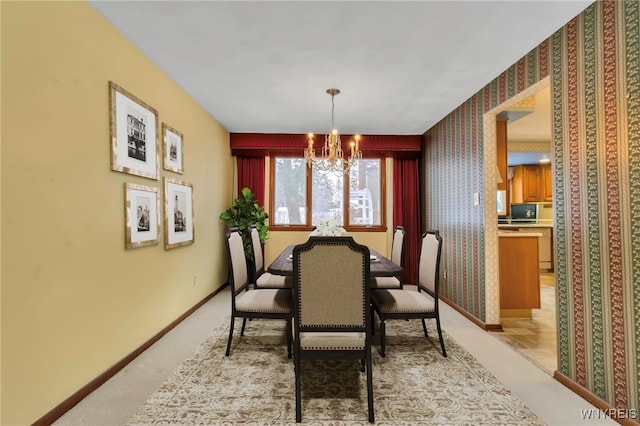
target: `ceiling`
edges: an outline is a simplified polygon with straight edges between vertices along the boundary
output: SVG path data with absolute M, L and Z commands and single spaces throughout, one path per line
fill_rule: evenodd
M 551 160 L 552 123 L 551 108 L 551 90 L 549 86 L 537 92 L 534 96 L 535 100 L 533 109 L 527 114 L 514 120 L 510 119 L 507 124 L 507 135 L 508 147 L 507 160 L 509 166 L 521 164 L 537 164 L 543 159 Z M 540 147 L 546 145 L 546 149 L 539 149 Z
M 285 1 L 90 1 L 91 5 L 230 132 L 289 133 L 325 133 L 331 128 L 331 97 L 325 92 L 328 87 L 337 87 L 343 92 L 335 97 L 335 126 L 343 133 L 414 135 L 423 133 L 588 6 L 593 0 L 521 1 L 343 1 L 339 2 Z

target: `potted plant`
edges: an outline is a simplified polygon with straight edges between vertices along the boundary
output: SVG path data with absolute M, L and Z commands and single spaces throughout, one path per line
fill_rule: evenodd
M 267 239 L 267 234 L 269 230 L 267 223 L 268 216 L 263 207 L 258 205 L 253 194 L 249 188 L 246 187 L 241 190 L 241 196 L 235 199 L 232 206 L 220 214 L 220 219 L 227 222 L 228 227 L 237 227 L 242 236 L 247 263 L 249 267 L 249 271 L 253 271 L 254 257 L 251 235 L 251 228 L 254 224 L 259 232 L 261 244 Z

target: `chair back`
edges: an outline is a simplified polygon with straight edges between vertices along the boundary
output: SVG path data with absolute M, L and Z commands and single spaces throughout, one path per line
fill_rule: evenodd
M 262 250 L 262 245 L 260 239 L 260 235 L 258 230 L 254 225 L 251 229 L 251 236 L 254 259 L 256 278 L 260 276 L 264 271 L 264 262 Z
M 294 298 L 296 334 L 302 331 L 367 331 L 369 327 L 369 289 L 367 284 L 369 280 L 370 253 L 368 247 L 356 243 L 352 237 L 310 237 L 308 241 L 295 247 L 293 251 L 294 275 Z
M 442 239 L 437 230 L 429 230 L 423 234 L 419 265 L 419 286 L 421 290 L 425 290 L 435 298 L 438 296 L 439 276 L 439 270 L 442 245 Z
M 239 230 L 236 228 L 230 228 L 227 232 L 226 236 L 228 253 L 229 265 L 231 269 L 230 278 L 234 296 L 238 294 L 248 286 L 248 278 L 246 258 L 242 237 Z
M 403 226 L 398 226 L 395 230 L 393 236 L 391 257 L 391 261 L 398 266 L 402 266 L 403 247 L 405 232 Z

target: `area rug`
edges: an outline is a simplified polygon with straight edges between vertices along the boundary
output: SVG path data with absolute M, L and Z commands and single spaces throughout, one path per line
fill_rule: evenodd
M 284 334 L 284 322 L 272 320 L 254 320 L 247 323 L 245 336 L 240 337 L 238 325 L 230 357 L 224 355 L 228 330 L 228 322 L 212 332 L 129 420 L 128 425 L 295 425 L 294 361 L 287 358 Z M 379 355 L 378 334 L 374 335 L 373 368 L 375 418 L 377 425 L 509 425 L 528 426 L 545 424 L 448 335 L 444 335 L 448 358 L 441 356 L 435 328 L 429 328 L 429 341 L 423 336 L 420 321 L 387 321 L 387 356 L 383 358 Z M 360 372 L 359 361 L 302 360 L 302 425 L 368 425 L 366 375 Z

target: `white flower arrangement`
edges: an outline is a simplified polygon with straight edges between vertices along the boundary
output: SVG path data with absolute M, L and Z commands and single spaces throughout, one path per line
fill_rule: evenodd
M 316 225 L 316 229 L 309 235 L 314 236 L 342 236 L 346 234 L 346 230 L 334 219 L 332 219 L 325 221 L 319 221 Z

